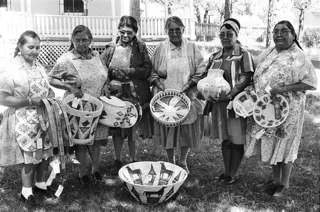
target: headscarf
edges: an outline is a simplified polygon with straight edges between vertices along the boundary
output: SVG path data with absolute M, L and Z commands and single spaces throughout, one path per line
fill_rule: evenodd
M 240 28 L 241 27 L 239 21 L 233 18 L 228 18 L 230 19 L 226 19 L 221 26 L 220 29 L 224 26 L 228 29 L 230 29 L 231 28 L 234 32 L 235 30 L 236 35 L 238 36 Z
M 293 43 L 294 41 L 300 49 L 303 50 L 299 43 L 297 39 L 297 35 L 293 26 L 288 20 L 283 20 L 279 22 L 275 25 L 274 29 L 277 25 L 282 24 L 283 24 L 287 26 L 291 31 L 294 37 Z

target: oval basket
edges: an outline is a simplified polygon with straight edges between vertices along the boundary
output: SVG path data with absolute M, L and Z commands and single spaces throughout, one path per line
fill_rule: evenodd
M 120 127 L 121 128 L 128 128 L 132 127 L 140 121 L 142 117 L 142 109 L 140 105 L 141 104 L 133 104 L 132 102 L 128 101 L 124 101 L 126 105 L 126 113 L 124 117 L 123 121 Z
M 103 109 L 99 122 L 100 123 L 106 126 L 113 127 L 120 127 L 122 124 L 125 117 L 126 111 L 127 113 L 126 103 L 120 99 L 114 96 L 110 96 L 110 99 L 104 96 L 101 96 L 100 98 L 103 104 Z
M 189 113 L 191 105 L 191 101 L 185 94 L 181 93 L 177 90 L 171 89 L 167 89 L 158 93 L 151 99 L 150 103 L 150 107 L 151 113 L 155 120 L 161 124 L 168 127 L 174 127 L 180 125 L 187 117 Z
M 94 140 L 95 132 L 97 124 L 98 124 L 99 118 L 103 109 L 103 105 L 101 101 L 96 98 L 86 94 L 81 98 L 79 103 L 76 108 L 72 108 L 72 104 L 76 97 L 72 94 L 66 97 L 63 101 L 66 111 L 68 115 L 71 131 L 73 138 L 74 144 L 85 144 L 89 143 Z

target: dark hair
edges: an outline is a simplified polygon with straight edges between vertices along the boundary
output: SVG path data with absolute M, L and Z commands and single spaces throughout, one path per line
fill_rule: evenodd
M 27 40 L 26 37 L 30 37 L 36 39 L 38 39 L 41 43 L 41 40 L 39 36 L 33 31 L 29 30 L 24 32 L 20 35 L 20 36 L 17 42 L 17 45 L 15 49 L 13 57 L 16 57 L 20 51 L 19 46 L 18 48 L 18 44 L 23 45 L 25 44 Z
M 87 35 L 90 41 L 92 41 L 93 37 L 91 32 L 89 28 L 83 25 L 79 25 L 75 27 L 72 33 L 71 38 L 71 44 L 68 50 L 69 51 L 73 49 L 74 47 L 72 40 L 73 40 L 74 36 L 78 33 L 85 32 Z
M 297 40 L 297 35 L 293 26 L 288 20 L 283 20 L 279 22 L 274 26 L 274 29 L 277 25 L 282 24 L 286 25 L 291 31 L 294 37 L 294 40 L 293 40 L 301 50 L 303 50 L 302 48 Z
M 169 25 L 173 22 L 177 24 L 182 27 L 185 27 L 182 21 L 179 17 L 175 16 L 172 16 L 168 18 L 165 23 L 165 29 L 168 29 Z
M 237 19 L 231 18 L 229 18 L 225 20 L 224 23 L 227 21 L 231 21 L 234 22 L 238 27 L 240 31 L 241 26 L 239 21 Z M 222 24 L 221 28 L 220 26 L 220 31 L 223 26 L 224 26 L 228 29 L 232 29 L 238 36 L 238 32 L 229 24 Z
M 128 27 L 132 28 L 135 33 L 137 33 L 138 29 L 138 27 L 137 22 L 135 18 L 131 16 L 122 16 L 119 22 L 118 26 L 118 30 L 123 27 L 125 26 Z

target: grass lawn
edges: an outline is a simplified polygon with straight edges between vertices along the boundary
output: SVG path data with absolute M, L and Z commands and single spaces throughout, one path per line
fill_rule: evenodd
M 315 212 L 320 210 L 319 197 L 319 175 L 320 137 L 319 124 L 314 122 L 313 117 L 320 114 L 313 101 L 319 102 L 317 98 L 309 99 L 309 105 L 305 120 L 303 135 L 298 158 L 295 162 L 290 183 L 291 188 L 287 192 L 285 197 L 280 200 L 273 200 L 268 194 L 254 190 L 254 185 L 267 180 L 271 178 L 271 167 L 267 164 L 261 163 L 258 157 L 245 158 L 239 172 L 240 180 L 236 185 L 227 186 L 216 183 L 211 179 L 222 171 L 221 143 L 208 137 L 204 139 L 200 148 L 191 152 L 188 161 L 191 173 L 181 188 L 178 197 L 171 201 L 157 205 L 140 205 L 123 186 L 117 177 L 109 175 L 109 170 L 113 162 L 113 144 L 109 141 L 102 149 L 101 173 L 104 175 L 102 183 L 88 186 L 80 186 L 76 178 L 77 174 L 76 164 L 67 163 L 67 179 L 63 193 L 58 200 L 44 199 L 38 208 L 30 209 L 19 199 L 17 195 L 21 188 L 20 171 L 21 165 L 6 168 L 2 173 L 2 179 L 0 183 L 0 211 L 99 211 L 206 211 L 230 211 L 234 212 L 243 211 L 308 211 Z M 166 161 L 166 155 L 162 148 L 155 145 L 152 140 L 138 141 L 138 160 Z M 59 184 L 59 177 L 53 181 L 53 188 L 57 189 Z M 124 152 L 125 161 L 128 161 L 128 155 L 127 145 L 125 145 Z

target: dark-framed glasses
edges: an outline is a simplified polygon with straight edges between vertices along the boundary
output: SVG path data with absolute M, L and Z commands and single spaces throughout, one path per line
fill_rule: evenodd
M 168 34 L 172 34 L 176 33 L 177 34 L 181 34 L 182 33 L 182 29 L 181 28 L 177 28 L 173 29 L 174 28 L 169 28 L 168 30 Z
M 229 38 L 233 38 L 234 34 L 229 32 L 225 33 L 221 33 L 219 34 L 219 38 L 222 39 L 226 37 Z
M 284 29 L 280 30 L 276 30 L 278 29 L 274 30 L 272 33 L 275 35 L 278 35 L 279 31 L 281 35 L 288 35 L 289 32 L 291 32 L 291 30 Z
M 91 41 L 88 39 L 73 39 L 73 40 L 76 44 L 80 44 L 82 41 L 83 44 L 87 44 Z
M 128 31 L 122 30 L 118 32 L 122 35 L 123 35 L 127 34 L 128 36 L 132 36 L 134 32 L 132 31 Z

